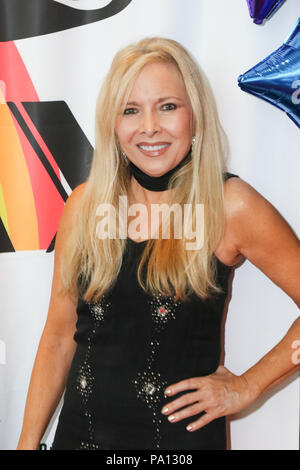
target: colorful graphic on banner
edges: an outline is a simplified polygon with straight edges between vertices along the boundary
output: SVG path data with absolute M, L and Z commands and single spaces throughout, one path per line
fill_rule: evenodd
M 130 4 L 132 0 L 111 0 L 109 4 L 99 9 L 81 10 L 50 0 L 28 0 L 24 1 L 16 0 L 0 0 L 0 41 L 9 41 L 48 34 L 100 21 L 118 14 Z M 7 21 L 9 17 L 9 28 Z
M 86 179 L 91 159 L 93 149 L 65 102 L 40 102 L 28 72 L 14 42 L 0 43 L 0 68 L 1 72 L 0 105 L 0 242 L 0 252 L 41 249 L 52 250 L 54 239 L 63 208 L 68 195 L 61 182 L 60 170 L 71 189 Z
M 61 181 L 61 171 L 71 190 L 87 178 L 93 151 L 91 146 L 65 102 L 53 102 L 41 103 L 26 67 L 15 45 L 13 40 L 47 34 L 99 21 L 117 14 L 129 5 L 132 0 L 112 0 L 99 9 L 82 10 L 50 0 L 28 0 L 23 3 L 16 0 L 0 0 L 0 58 L 0 220 L 0 252 L 46 249 L 51 252 L 54 247 L 55 235 L 64 205 L 68 195 Z M 35 21 L 38 12 L 39 21 Z

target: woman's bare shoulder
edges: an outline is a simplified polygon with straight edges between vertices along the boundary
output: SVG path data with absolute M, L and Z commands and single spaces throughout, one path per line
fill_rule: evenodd
M 76 213 L 84 191 L 87 183 L 83 182 L 74 188 L 74 189 L 67 198 L 60 220 L 58 231 L 70 230 L 73 223 L 73 218 Z
M 266 199 L 252 186 L 246 181 L 240 177 L 231 177 L 225 181 L 224 185 L 224 189 L 225 209 L 228 216 L 231 215 L 237 214 L 239 211 L 246 210 L 249 205 L 255 201 L 253 200 L 264 202 L 262 201 Z
M 231 177 L 226 180 L 224 184 L 224 197 L 225 219 L 226 220 L 224 236 L 218 248 L 219 256 L 226 260 L 227 264 L 234 265 L 239 264 L 245 261 L 245 256 L 239 251 L 240 239 L 244 234 L 243 225 L 245 225 L 245 220 L 250 218 L 253 213 L 255 206 L 262 204 L 265 200 L 262 195 L 258 192 L 246 181 L 239 177 Z
M 250 229 L 258 223 L 266 223 L 269 215 L 276 210 L 268 200 L 250 184 L 242 178 L 232 177 L 227 180 L 224 185 L 224 201 L 227 229 L 231 242 L 237 246 L 244 241 L 242 239 Z
M 70 206 L 71 204 L 73 205 L 79 202 L 81 198 L 86 186 L 86 182 L 84 182 L 75 187 L 68 197 L 67 201 L 65 202 L 68 203 Z

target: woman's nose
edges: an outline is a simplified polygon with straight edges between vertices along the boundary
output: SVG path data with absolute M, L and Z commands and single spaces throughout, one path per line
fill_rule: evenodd
M 158 131 L 159 131 L 160 127 L 159 121 L 156 115 L 153 111 L 147 111 L 145 112 L 144 112 L 142 117 L 141 124 L 140 128 L 141 132 L 144 132 L 148 134 L 152 134 Z

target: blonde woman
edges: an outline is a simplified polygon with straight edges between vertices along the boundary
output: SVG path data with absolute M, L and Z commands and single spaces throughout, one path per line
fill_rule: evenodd
M 67 201 L 56 238 L 53 283 L 47 320 L 40 343 L 31 379 L 18 449 L 36 449 L 65 389 L 64 401 L 52 449 L 226 449 L 225 416 L 240 411 L 256 400 L 263 392 L 299 368 L 291 360 L 291 344 L 300 337 L 300 321 L 296 320 L 282 341 L 253 367 L 238 377 L 220 364 L 221 323 L 232 270 L 248 258 L 300 306 L 299 280 L 300 268 L 298 238 L 273 206 L 241 178 L 226 171 L 227 145 L 210 87 L 202 71 L 187 51 L 177 41 L 160 38 L 149 38 L 128 46 L 117 53 L 102 86 L 97 103 L 94 159 L 87 181 L 75 189 Z M 174 210 L 160 219 L 153 216 L 158 203 Z

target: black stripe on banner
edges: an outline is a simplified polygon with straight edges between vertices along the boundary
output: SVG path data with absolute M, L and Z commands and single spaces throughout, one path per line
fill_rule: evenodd
M 83 10 L 78 9 L 50 0 L 0 0 L 0 41 L 9 41 L 48 34 L 100 21 L 118 14 L 130 4 L 132 0 L 113 0 L 107 5 L 99 9 Z
M 0 216 L 0 253 L 11 252 L 15 252 L 15 250 L 12 244 L 4 225 L 2 220 Z
M 51 153 L 68 184 L 72 190 L 87 179 L 90 169 L 93 152 L 93 148 L 65 101 L 45 101 L 41 102 L 26 102 L 22 103 L 25 109 Z
M 6 102 L 25 135 L 28 141 L 31 145 L 35 151 L 38 157 L 48 174 L 56 188 L 59 193 L 64 201 L 67 201 L 68 195 L 63 186 L 42 150 L 23 118 L 16 106 L 13 102 Z

